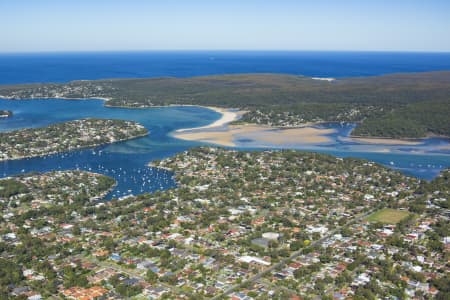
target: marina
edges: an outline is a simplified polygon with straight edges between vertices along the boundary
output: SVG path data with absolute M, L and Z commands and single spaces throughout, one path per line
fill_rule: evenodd
M 20 101 L 10 100 L 0 100 L 1 107 L 14 111 L 13 117 L 0 120 L 0 131 L 8 131 L 32 127 L 42 127 L 50 124 L 88 117 L 120 119 L 136 121 L 144 125 L 152 134 L 132 140 L 103 146 L 31 158 L 0 162 L 0 177 L 4 177 L 31 172 L 45 172 L 53 170 L 63 170 L 76 169 L 99 173 L 113 177 L 117 181 L 117 185 L 105 198 L 106 200 L 168 189 L 176 187 L 171 170 L 157 168 L 147 165 L 153 161 L 163 159 L 204 143 L 182 140 L 173 137 L 172 133 L 179 129 L 201 127 L 213 123 L 221 118 L 220 114 L 207 108 L 192 106 L 177 106 L 142 109 L 112 108 L 105 107 L 102 100 L 72 100 L 49 99 Z M 256 138 L 243 138 L 235 140 L 235 148 L 244 150 L 283 149 L 287 148 L 326 153 L 341 157 L 354 157 L 367 159 L 401 171 L 406 174 L 428 179 L 435 177 L 441 170 L 450 166 L 450 153 L 447 139 L 434 138 L 423 140 L 419 145 L 381 145 L 358 143 L 347 138 L 355 124 L 347 123 L 328 123 L 317 126 L 323 129 L 333 129 L 333 133 L 329 134 L 330 143 L 296 143 L 283 145 L 266 143 L 262 143 Z

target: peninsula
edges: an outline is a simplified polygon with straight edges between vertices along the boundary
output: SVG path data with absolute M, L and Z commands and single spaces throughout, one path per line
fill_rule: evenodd
M 67 171 L 56 171 L 44 173 L 34 173 L 0 179 L 0 206 L 3 211 L 13 207 L 27 206 L 35 208 L 44 207 L 49 207 L 53 205 L 68 205 L 74 203 L 78 205 L 83 205 L 87 202 L 102 199 L 111 189 L 115 184 L 115 180 L 107 176 L 95 173 L 83 171 L 69 170 Z
M 307 125 L 296 127 L 279 127 L 267 125 L 247 123 L 243 123 L 239 121 L 246 112 L 234 109 L 228 109 L 213 107 L 207 107 L 223 115 L 221 118 L 209 125 L 200 127 L 176 130 L 172 135 L 177 138 L 185 140 L 198 141 L 223 146 L 231 147 L 236 146 L 235 141 L 241 139 L 257 140 L 262 146 L 266 145 L 279 146 L 287 146 L 295 144 L 302 144 L 325 143 L 329 142 L 328 134 L 334 133 L 334 129 L 321 129 L 312 127 Z
M 241 121 L 242 117 L 246 115 L 246 111 L 213 107 L 206 107 L 222 114 L 220 119 L 206 126 L 176 130 L 171 135 L 179 139 L 202 142 L 228 147 L 235 147 L 239 141 L 245 140 L 254 142 L 260 147 L 278 147 L 283 148 L 300 146 L 332 143 L 333 139 L 329 135 L 337 133 L 336 129 L 328 128 L 321 128 L 319 122 L 315 123 L 306 123 L 296 126 L 280 126 L 249 123 Z M 349 142 L 368 145 L 372 144 L 417 146 L 424 142 L 420 139 L 404 139 L 396 138 L 362 137 L 351 136 L 340 138 Z
M 401 300 L 417 294 L 429 298 L 448 299 L 448 251 L 450 174 L 447 170 L 431 182 L 422 181 L 364 160 L 295 151 L 239 151 L 203 147 L 189 150 L 161 161 L 153 161 L 154 166 L 172 170 L 178 183 L 177 188 L 100 203 L 89 201 L 113 184 L 113 180 L 83 173 L 52 173 L 37 175 L 28 174 L 0 181 L 0 204 L 2 208 L 0 227 L 0 297 L 34 295 L 86 299 L 94 295 L 105 298 L 204 299 L 330 299 L 339 294 L 340 298 L 367 299 L 383 299 L 393 295 Z
M 239 121 L 253 124 L 280 127 L 298 127 L 310 122 L 354 122 L 358 124 L 353 134 L 360 137 L 407 138 L 420 138 L 429 135 L 450 136 L 450 71 L 401 74 L 328 80 L 317 80 L 309 77 L 278 74 L 245 74 L 209 76 L 186 78 L 158 78 L 98 80 L 76 81 L 60 84 L 49 83 L 41 84 L 0 85 L 0 97 L 10 99 L 49 98 L 103 98 L 106 106 L 143 107 L 174 105 L 196 105 L 229 108 L 234 107 L 246 112 Z
M 147 135 L 148 131 L 141 125 L 135 122 L 129 121 L 106 119 L 81 119 L 52 125 L 42 128 L 33 128 L 0 133 L 0 161 L 30 157 L 42 156 L 67 151 L 113 143 Z

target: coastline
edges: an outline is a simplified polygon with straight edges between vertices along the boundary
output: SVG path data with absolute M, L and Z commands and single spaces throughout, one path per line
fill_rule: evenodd
M 201 107 L 209 109 L 221 114 L 221 118 L 208 125 L 203 126 L 199 127 L 179 129 L 174 132 L 179 133 L 193 131 L 201 131 L 207 129 L 216 129 L 221 128 L 227 125 L 232 122 L 239 120 L 239 119 L 247 112 L 229 108 L 231 109 L 209 106 L 205 106 L 191 105 L 194 106 Z M 185 104 L 181 106 L 186 106 Z
M 252 124 L 229 125 L 234 121 L 239 120 L 245 111 L 215 107 L 201 106 L 223 114 L 220 119 L 208 125 L 194 128 L 178 129 L 170 135 L 179 139 L 191 141 L 204 142 L 222 146 L 231 147 L 237 146 L 235 140 L 242 139 L 255 141 L 260 146 L 274 146 L 278 147 L 287 146 L 294 144 L 304 144 L 327 143 L 333 141 L 327 135 L 334 133 L 335 129 L 320 129 L 312 127 L 308 123 L 304 126 L 288 128 L 273 127 L 268 125 Z
M 20 98 L 1 96 L 0 94 L 0 99 L 7 100 L 18 101 L 37 100 L 55 99 L 68 100 L 103 100 L 106 102 L 112 99 L 113 98 L 99 97 L 76 97 L 78 98 L 66 97 L 57 96 L 47 97 L 38 97 L 24 98 Z
M 197 106 L 210 109 L 222 115 L 219 119 L 208 125 L 197 127 L 179 129 L 170 134 L 173 137 L 184 140 L 210 143 L 218 145 L 231 147 L 236 146 L 233 139 L 229 124 L 241 118 L 245 111 L 208 106 Z
M 336 133 L 336 129 L 324 129 L 315 127 L 318 123 L 305 123 L 304 125 L 295 127 L 275 127 L 267 125 L 254 124 L 250 123 L 244 124 L 235 124 L 231 125 L 231 123 L 239 119 L 244 112 L 236 110 L 215 107 L 201 106 L 215 111 L 223 115 L 220 119 L 208 125 L 194 128 L 179 129 L 169 134 L 178 139 L 208 143 L 221 146 L 230 147 L 236 147 L 239 140 L 243 140 L 251 142 L 251 146 L 262 147 L 286 147 L 333 143 L 334 141 L 329 135 Z M 360 145 L 375 146 L 418 146 L 422 145 L 427 137 L 414 139 L 408 138 L 400 139 L 381 137 L 366 137 L 350 136 L 339 137 L 338 140 L 356 143 Z M 382 152 L 389 152 L 389 150 L 384 148 Z
M 0 163 L 9 161 L 32 158 L 43 157 L 60 153 L 64 153 L 78 150 L 82 150 L 106 145 L 110 145 L 126 141 L 128 141 L 132 140 L 146 136 L 150 134 L 150 132 L 147 132 L 147 133 L 139 135 L 134 136 L 129 138 L 120 139 L 115 141 L 111 143 L 103 143 L 95 144 L 77 148 L 72 148 L 66 149 L 62 151 L 48 151 L 50 152 L 34 155 L 17 156 L 6 159 L 2 158 L 0 158 Z
M 422 139 L 400 139 L 384 137 L 366 137 L 352 136 L 347 137 L 350 141 L 362 144 L 381 145 L 397 145 L 412 146 L 416 146 L 422 144 Z
M 30 100 L 57 99 L 75 101 L 80 100 L 102 100 L 105 107 L 114 108 L 141 109 L 167 107 L 178 107 L 193 106 L 206 108 L 219 113 L 223 116 L 211 124 L 199 127 L 179 129 L 170 134 L 173 137 L 185 140 L 206 142 L 224 146 L 236 146 L 232 139 L 237 136 L 246 139 L 248 134 L 253 133 L 263 132 L 269 136 L 265 137 L 258 133 L 258 140 L 264 141 L 277 146 L 287 146 L 290 142 L 306 144 L 317 143 L 325 143 L 331 141 L 326 135 L 334 132 L 319 131 L 311 130 L 312 126 L 320 124 L 315 122 L 309 122 L 297 127 L 272 127 L 267 125 L 251 124 L 230 125 L 230 123 L 239 120 L 246 111 L 236 109 L 190 104 L 176 104 L 144 106 L 138 107 L 119 105 L 111 105 L 107 103 L 112 98 L 102 97 L 72 98 L 59 96 L 50 98 L 44 97 L 26 98 L 28 99 L 0 96 L 0 99 L 17 101 Z M 385 137 L 355 136 L 350 133 L 348 137 L 342 137 L 341 140 L 349 142 L 354 142 L 363 145 L 414 146 L 421 145 L 426 138 L 436 137 L 433 135 L 429 135 L 419 138 L 393 138 Z M 271 136 L 272 131 L 277 130 L 279 135 L 275 136 Z M 450 138 L 446 136 L 436 136 L 442 138 Z M 299 129 L 309 129 L 309 134 L 304 130 Z M 288 133 L 288 130 L 293 130 Z

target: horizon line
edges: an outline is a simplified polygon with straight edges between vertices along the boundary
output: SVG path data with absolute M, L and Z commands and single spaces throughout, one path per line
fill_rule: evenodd
M 0 51 L 0 55 L 9 54 L 30 54 L 73 53 L 115 53 L 138 52 L 344 52 L 367 53 L 423 53 L 450 54 L 450 50 L 379 50 L 359 50 L 331 49 L 327 50 L 313 49 L 112 49 L 108 50 L 49 50 L 27 51 L 28 50 L 20 51 Z

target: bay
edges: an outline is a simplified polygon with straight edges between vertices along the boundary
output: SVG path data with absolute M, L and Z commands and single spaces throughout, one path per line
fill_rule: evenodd
M 198 145 L 200 143 L 183 141 L 171 137 L 167 134 L 175 129 L 197 126 L 204 126 L 220 118 L 220 114 L 205 108 L 197 107 L 172 107 L 144 109 L 109 108 L 103 106 L 103 100 L 74 100 L 43 99 L 39 100 L 23 100 L 19 101 L 5 100 L 0 100 L 0 108 L 14 111 L 13 117 L 0 119 L 0 131 L 8 131 L 20 129 L 41 127 L 60 122 L 83 118 L 106 118 L 130 120 L 137 121 L 146 127 L 151 133 L 147 136 L 110 145 L 40 157 L 0 162 L 0 177 L 9 176 L 37 171 L 42 172 L 57 170 L 78 169 L 101 173 L 115 178 L 118 184 L 114 191 L 108 195 L 106 199 L 132 194 L 137 194 L 170 188 L 176 186 L 171 173 L 165 170 L 148 167 L 147 164 L 151 161 L 168 157 Z
M 371 76 L 393 73 L 450 70 L 450 53 L 382 52 L 258 51 L 136 51 L 130 52 L 5 53 L 0 54 L 0 84 L 48 82 L 67 82 L 73 80 L 115 78 L 170 77 L 185 77 L 218 74 L 253 73 L 280 73 L 320 77 L 348 77 Z M 0 177 L 15 175 L 27 172 L 74 169 L 90 170 L 112 176 L 118 181 L 117 187 L 107 198 L 160 190 L 177 186 L 169 171 L 147 167 L 149 161 L 165 158 L 202 144 L 174 139 L 170 134 L 173 130 L 207 125 L 221 117 L 218 113 L 202 107 L 171 107 L 144 109 L 106 108 L 101 100 L 47 100 L 0 101 L 0 108 L 14 111 L 14 117 L 0 119 L 0 131 L 9 131 L 24 128 L 47 126 L 54 123 L 89 117 L 132 120 L 143 124 L 150 132 L 149 136 L 111 145 L 42 157 L 4 162 L 0 162 Z M 326 144 L 292 145 L 288 148 L 327 153 L 341 157 L 358 157 L 371 160 L 420 178 L 431 179 L 443 169 L 450 166 L 449 139 L 427 139 L 420 146 L 378 145 L 363 145 L 350 142 L 347 137 L 354 124 L 323 124 L 322 126 L 335 129 L 336 133 L 330 135 L 332 142 Z M 237 149 L 266 149 L 248 138 L 237 142 Z M 269 149 L 281 149 L 272 144 Z
M 177 129 L 203 126 L 211 123 L 220 118 L 220 114 L 207 108 L 192 106 L 177 106 L 140 109 L 117 108 L 105 107 L 102 100 L 84 100 L 34 99 L 32 100 L 0 100 L 0 109 L 13 110 L 13 117 L 0 119 L 0 131 L 9 131 L 24 128 L 41 127 L 60 122 L 83 118 L 108 118 L 130 120 L 143 124 L 151 133 L 147 136 L 114 144 L 94 148 L 68 152 L 40 157 L 0 162 L 0 177 L 11 176 L 35 171 L 42 172 L 54 170 L 80 169 L 100 173 L 111 176 L 117 180 L 118 185 L 105 199 L 117 198 L 131 194 L 138 194 L 176 187 L 172 173 L 166 170 L 148 167 L 148 162 L 169 157 L 202 144 L 173 138 L 170 133 Z M 421 146 L 381 145 L 363 145 L 350 142 L 346 139 L 354 124 L 328 123 L 319 126 L 335 129 L 335 133 L 329 135 L 332 143 L 295 145 L 287 148 L 326 153 L 341 157 L 357 157 L 371 160 L 401 171 L 406 174 L 428 179 L 435 177 L 442 169 L 450 166 L 450 150 L 435 151 L 436 147 L 449 145 L 448 139 L 427 139 Z M 237 149 L 248 150 L 280 149 L 274 146 L 258 147 L 250 140 L 237 142 Z

